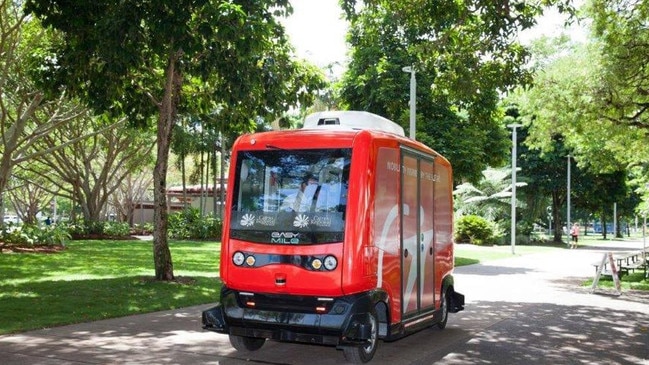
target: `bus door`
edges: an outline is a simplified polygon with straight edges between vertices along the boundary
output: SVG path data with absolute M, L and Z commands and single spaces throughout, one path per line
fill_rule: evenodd
M 423 312 L 434 309 L 434 240 L 433 233 L 434 171 L 434 159 L 427 155 L 423 155 L 411 150 L 403 148 L 401 152 L 401 182 L 400 186 L 401 216 L 401 240 L 402 318 L 407 318 L 419 315 Z

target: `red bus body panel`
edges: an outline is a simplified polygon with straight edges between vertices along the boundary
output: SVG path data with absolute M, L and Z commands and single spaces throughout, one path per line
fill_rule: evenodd
M 387 293 L 390 324 L 400 323 L 425 311 L 440 308 L 442 281 L 453 271 L 452 176 L 449 162 L 431 149 L 409 139 L 389 133 L 365 130 L 335 130 L 331 129 L 265 132 L 240 137 L 233 146 L 231 166 L 237 166 L 238 151 L 265 150 L 269 147 L 286 150 L 312 148 L 352 148 L 344 237 L 343 242 L 311 245 L 273 245 L 247 242 L 230 238 L 230 224 L 233 194 L 228 190 L 223 228 L 220 275 L 224 285 L 233 290 L 274 294 L 335 297 L 379 289 Z M 310 272 L 296 266 L 280 264 L 253 269 L 232 265 L 232 255 L 237 251 L 282 255 L 333 255 L 339 259 L 339 266 L 332 272 Z M 231 168 L 229 180 L 232 184 L 237 178 L 235 169 Z M 285 285 L 277 285 L 277 278 L 285 278 Z

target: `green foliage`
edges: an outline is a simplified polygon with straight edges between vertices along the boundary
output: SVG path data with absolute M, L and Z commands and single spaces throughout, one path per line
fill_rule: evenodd
M 531 82 L 531 73 L 526 67 L 528 51 L 517 42 L 516 31 L 534 26 L 535 18 L 543 12 L 543 5 L 559 4 L 562 11 L 572 12 L 566 1 L 545 1 L 541 3 L 519 2 L 515 7 L 504 9 L 494 2 L 444 2 L 442 7 L 438 2 L 384 1 L 363 1 L 364 7 L 355 7 L 356 0 L 345 0 L 341 2 L 351 24 L 348 39 L 352 49 L 349 67 L 341 82 L 341 99 L 351 109 L 367 110 L 394 120 L 404 126 L 408 124 L 409 74 L 402 71 L 403 66 L 413 66 L 416 72 L 417 86 L 417 139 L 430 146 L 449 159 L 454 168 L 454 181 L 478 181 L 481 172 L 488 166 L 499 166 L 504 163 L 509 145 L 506 131 L 501 124 L 502 114 L 498 106 L 501 93 L 514 87 Z
M 222 221 L 216 218 L 211 214 L 206 216 L 202 216 L 199 210 L 195 208 L 189 207 L 180 212 L 174 213 L 169 216 L 169 237 L 175 239 L 219 239 L 222 231 Z
M 64 225 L 50 225 L 42 226 L 26 224 L 18 228 L 10 230 L 3 231 L 0 240 L 8 244 L 41 246 L 42 245 L 64 245 L 71 239 L 71 235 L 66 226 Z
M 124 237 L 130 235 L 130 227 L 128 223 L 124 222 L 106 222 L 103 227 L 103 232 L 106 236 L 113 237 Z
M 491 221 L 498 222 L 503 220 L 509 218 L 511 203 L 511 168 L 499 168 L 501 169 L 488 168 L 482 172 L 482 178 L 475 184 L 467 183 L 459 184 L 454 191 L 456 211 L 462 215 L 479 215 Z M 526 184 L 518 183 L 516 187 L 521 187 Z
M 468 215 L 460 218 L 456 221 L 455 236 L 455 242 L 467 242 L 478 245 L 493 245 L 498 243 L 498 239 L 495 235 L 494 226 L 488 221 L 481 217 L 473 215 Z
M 627 275 L 623 275 L 620 279 L 621 288 L 624 290 L 638 290 L 649 291 L 649 279 L 645 278 L 645 274 L 640 270 L 633 273 Z M 610 275 L 602 275 L 598 283 L 598 287 L 609 288 L 615 288 L 615 283 L 613 279 Z M 589 279 L 583 285 L 591 287 L 593 279 Z
M 517 220 L 516 229 L 517 233 L 526 236 L 530 237 L 534 229 L 534 225 L 532 222 L 526 221 L 522 221 L 518 222 Z
M 227 1 L 163 0 L 151 1 L 131 0 L 119 1 L 97 0 L 85 3 L 51 0 L 26 0 L 25 13 L 37 17 L 47 27 L 61 33 L 61 41 L 53 44 L 47 55 L 41 57 L 41 76 L 35 78 L 50 95 L 57 95 L 62 89 L 95 111 L 121 117 L 125 115 L 131 124 L 147 125 L 156 120 L 157 135 L 154 174 L 155 232 L 154 238 L 156 274 L 159 279 L 172 280 L 173 267 L 167 239 L 166 179 L 173 126 L 181 115 L 198 116 L 207 120 L 206 129 L 223 131 L 228 135 L 249 129 L 255 120 L 273 120 L 300 103 L 307 104 L 313 100 L 313 91 L 324 86 L 323 76 L 312 67 L 293 61 L 293 50 L 278 18 L 290 14 L 292 8 L 287 0 L 239 0 Z
M 146 223 L 138 224 L 134 224 L 132 229 L 132 233 L 136 235 L 151 235 L 153 232 L 153 224 L 149 222 L 144 222 Z
M 81 239 L 89 237 L 114 238 L 126 237 L 130 235 L 131 231 L 130 226 L 124 222 L 101 221 L 93 222 L 86 222 L 81 220 L 74 222 L 68 222 L 63 224 L 70 233 L 75 239 Z
M 73 236 L 71 237 L 81 237 L 86 235 L 89 233 L 89 229 L 87 225 L 82 221 L 71 221 L 63 223 L 67 228 L 68 232 Z

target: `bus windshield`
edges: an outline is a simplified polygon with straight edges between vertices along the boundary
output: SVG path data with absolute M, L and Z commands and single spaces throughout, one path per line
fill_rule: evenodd
M 343 238 L 351 149 L 321 149 L 285 150 L 276 148 L 263 151 L 240 151 L 237 157 L 236 176 L 234 181 L 230 229 L 231 238 L 261 243 L 278 244 L 307 244 L 341 242 Z

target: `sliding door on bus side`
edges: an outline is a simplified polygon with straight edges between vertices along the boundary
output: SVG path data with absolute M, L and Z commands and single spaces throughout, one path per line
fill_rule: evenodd
M 406 149 L 402 149 L 401 160 L 401 188 L 400 192 L 401 200 L 401 223 L 402 299 L 402 314 L 404 318 L 415 316 L 424 311 L 434 309 L 434 289 L 434 242 L 433 219 L 434 187 L 434 161 L 432 157 L 414 152 Z

